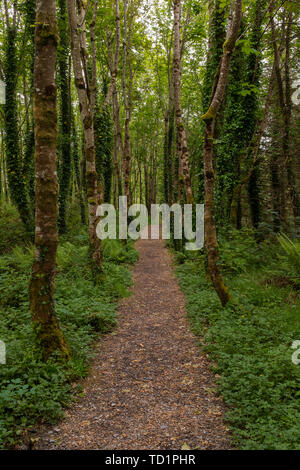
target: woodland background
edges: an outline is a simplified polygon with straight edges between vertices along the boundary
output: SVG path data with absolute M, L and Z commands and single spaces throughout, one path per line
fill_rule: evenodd
M 206 248 L 197 253 L 186 253 L 181 242 L 172 239 L 169 244 L 177 264 L 178 277 L 186 297 L 192 328 L 216 363 L 220 392 L 224 397 L 235 444 L 242 448 L 299 448 L 299 369 L 291 361 L 291 343 L 300 338 L 299 299 L 300 250 L 299 246 L 300 194 L 299 122 L 299 8 L 296 1 L 270 0 L 148 1 L 138 0 L 62 0 L 22 1 L 4 0 L 0 5 L 0 79 L 6 83 L 6 104 L 0 105 L 0 337 L 8 346 L 7 364 L 0 367 L 0 441 L 3 446 L 13 446 L 21 436 L 23 440 L 37 421 L 56 421 L 79 388 L 75 381 L 86 374 L 93 342 L 99 333 L 108 333 L 116 323 L 116 301 L 126 294 L 131 281 L 128 266 L 138 259 L 132 242 L 106 241 L 101 244 L 95 234 L 97 204 L 110 201 L 118 207 L 118 195 L 126 195 L 130 202 L 153 203 L 205 203 Z

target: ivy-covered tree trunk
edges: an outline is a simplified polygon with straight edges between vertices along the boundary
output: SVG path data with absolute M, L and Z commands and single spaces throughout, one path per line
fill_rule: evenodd
M 37 4 L 35 42 L 34 98 L 35 140 L 36 144 L 35 159 L 36 193 L 35 240 L 35 253 L 29 292 L 30 296 L 30 307 L 39 345 L 42 349 L 43 360 L 47 360 L 50 354 L 57 351 L 66 360 L 69 356 L 69 352 L 56 316 L 54 306 L 54 284 L 56 265 L 56 254 L 58 242 L 57 220 L 58 210 L 58 187 L 56 157 L 57 135 L 57 94 L 55 80 L 55 69 L 58 35 L 56 17 L 56 0 L 39 0 Z
M 230 212 L 230 221 L 233 226 L 238 228 L 239 223 L 238 210 L 238 206 L 240 199 L 241 193 L 244 186 L 249 182 L 255 168 L 256 164 L 258 160 L 259 152 L 261 141 L 266 127 L 269 114 L 272 96 L 274 88 L 274 66 L 270 77 L 268 91 L 266 96 L 263 115 L 261 120 L 259 121 L 256 135 L 248 148 L 252 151 L 252 161 L 248 172 L 239 182 L 234 189 L 231 203 Z
M 111 188 L 113 167 L 112 157 L 113 149 L 113 133 L 111 115 L 111 110 L 109 106 L 104 106 L 97 103 L 94 116 L 95 139 L 96 157 L 96 167 L 98 179 L 102 179 L 104 190 L 104 202 L 110 203 Z M 104 79 L 102 98 L 104 100 L 107 93 L 107 83 Z
M 205 123 L 204 150 L 204 167 L 205 189 L 205 211 L 204 215 L 205 231 L 205 245 L 207 253 L 209 273 L 214 287 L 224 307 L 230 298 L 229 291 L 223 280 L 218 262 L 219 262 L 219 253 L 215 221 L 213 213 L 214 209 L 214 188 L 215 176 L 213 162 L 213 149 L 215 122 L 218 111 L 225 94 L 230 64 L 232 55 L 238 35 L 242 17 L 242 0 L 235 0 L 234 15 L 228 31 L 227 38 L 223 45 L 223 52 L 219 69 L 216 71 L 215 80 L 212 90 L 212 98 L 208 110 L 202 117 Z
M 60 92 L 60 123 L 59 127 L 60 147 L 60 161 L 59 184 L 59 213 L 58 224 L 60 233 L 65 233 L 66 229 L 66 209 L 67 197 L 69 193 L 71 170 L 71 143 L 70 139 L 71 129 L 71 111 L 69 79 L 70 70 L 69 69 L 69 41 L 68 22 L 66 4 L 66 0 L 59 0 L 58 4 L 59 8 L 59 19 L 58 23 L 60 40 L 58 48 L 58 65 L 59 75 L 58 80 Z
M 4 69 L 6 84 L 6 103 L 4 107 L 5 127 L 6 163 L 8 185 L 11 199 L 17 208 L 21 219 L 27 231 L 32 234 L 33 228 L 33 217 L 28 200 L 28 195 L 26 190 L 26 186 L 22 169 L 19 128 L 18 123 L 17 94 L 17 80 L 18 76 L 17 67 L 17 32 L 15 20 L 11 23 L 7 24 L 7 31 L 5 41 L 5 46 Z
M 249 25 L 249 50 L 245 52 L 242 41 L 235 49 L 231 63 L 226 94 L 226 103 L 223 118 L 222 129 L 219 136 L 220 144 L 218 148 L 217 163 L 218 178 L 217 189 L 218 219 L 227 222 L 230 212 L 236 228 L 242 228 L 242 195 L 245 185 L 248 191 L 248 199 L 252 224 L 254 228 L 258 227 L 260 220 L 260 203 L 258 179 L 259 160 L 253 158 L 255 132 L 258 126 L 259 110 L 258 88 L 260 84 L 261 61 L 260 44 L 262 31 L 261 27 L 265 0 L 254 0 L 249 7 L 249 14 L 250 18 Z M 247 30 L 245 21 L 241 26 L 241 36 L 245 35 Z

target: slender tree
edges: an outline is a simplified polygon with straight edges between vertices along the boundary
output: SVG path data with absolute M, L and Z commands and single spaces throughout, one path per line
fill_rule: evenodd
M 125 114 L 124 142 L 123 149 L 123 167 L 124 189 L 124 194 L 127 198 L 129 207 L 131 204 L 130 171 L 131 163 L 130 132 L 131 110 L 132 105 L 131 100 L 132 79 L 131 66 L 129 62 L 129 54 L 130 36 L 131 30 L 128 31 L 128 4 L 127 0 L 123 0 L 124 14 L 124 27 L 123 50 L 123 64 L 122 85 Z M 127 66 L 129 69 L 129 74 L 127 74 Z
M 193 201 L 193 196 L 190 173 L 190 167 L 188 150 L 187 145 L 187 139 L 182 116 L 180 99 L 181 93 L 181 66 L 182 46 L 180 38 L 181 7 L 181 0 L 174 0 L 174 43 L 173 66 L 174 92 L 174 97 L 175 115 L 177 135 L 177 151 L 179 160 L 180 176 L 183 180 L 185 187 L 187 204 L 191 204 Z
M 86 163 L 86 178 L 88 202 L 88 224 L 91 253 L 93 263 L 93 267 L 97 272 L 101 271 L 102 260 L 101 249 L 101 242 L 96 233 L 96 228 L 99 221 L 97 214 L 97 208 L 99 201 L 98 183 L 97 178 L 95 144 L 93 118 L 93 111 L 90 100 L 88 77 L 85 59 L 87 51 L 86 48 L 85 22 L 85 13 L 82 3 L 79 1 L 80 11 L 78 16 L 76 11 L 75 0 L 67 0 L 68 14 L 70 27 L 71 49 L 75 80 L 80 106 L 80 112 L 84 135 L 84 148 Z M 81 54 L 82 50 L 85 53 Z

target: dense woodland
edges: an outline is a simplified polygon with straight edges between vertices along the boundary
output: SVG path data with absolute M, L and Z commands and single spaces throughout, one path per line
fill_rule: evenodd
M 126 195 L 129 203 L 144 203 L 148 208 L 155 203 L 205 204 L 205 248 L 197 252 L 186 252 L 183 241 L 172 239 L 167 243 L 174 260 L 179 281 L 186 298 L 192 331 L 201 338 L 201 344 L 214 360 L 220 392 L 228 408 L 228 418 L 235 445 L 240 448 L 300 449 L 300 410 L 299 367 L 291 362 L 293 340 L 300 340 L 299 296 L 300 276 L 300 192 L 299 7 L 296 1 L 266 0 L 3 0 L 0 5 L 0 84 L 5 85 L 6 102 L 0 107 L 0 337 L 7 345 L 7 364 L 0 366 L 0 443 L 5 447 L 27 439 L 35 422 L 55 422 L 78 389 L 75 381 L 87 373 L 93 342 L 97 335 L 111 331 L 116 323 L 116 300 L 127 295 L 131 281 L 129 267 L 139 257 L 131 241 L 100 241 L 96 234 L 98 205 L 105 202 L 118 206 L 118 196 Z

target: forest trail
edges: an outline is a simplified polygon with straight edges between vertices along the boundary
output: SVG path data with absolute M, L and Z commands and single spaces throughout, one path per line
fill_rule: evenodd
M 118 311 L 119 317 L 117 329 L 110 335 L 103 337 L 97 348 L 89 375 L 84 384 L 85 395 L 67 411 L 65 419 L 52 429 L 44 431 L 39 440 L 39 449 L 101 449 L 120 450 L 129 449 L 178 450 L 186 443 L 191 449 L 230 449 L 228 430 L 224 423 L 224 406 L 220 397 L 215 396 L 215 385 L 209 362 L 196 345 L 196 339 L 189 329 L 185 308 L 185 300 L 172 270 L 172 260 L 162 240 L 140 240 L 135 245 L 141 257 L 133 269 L 133 282 L 132 295 L 121 302 Z

